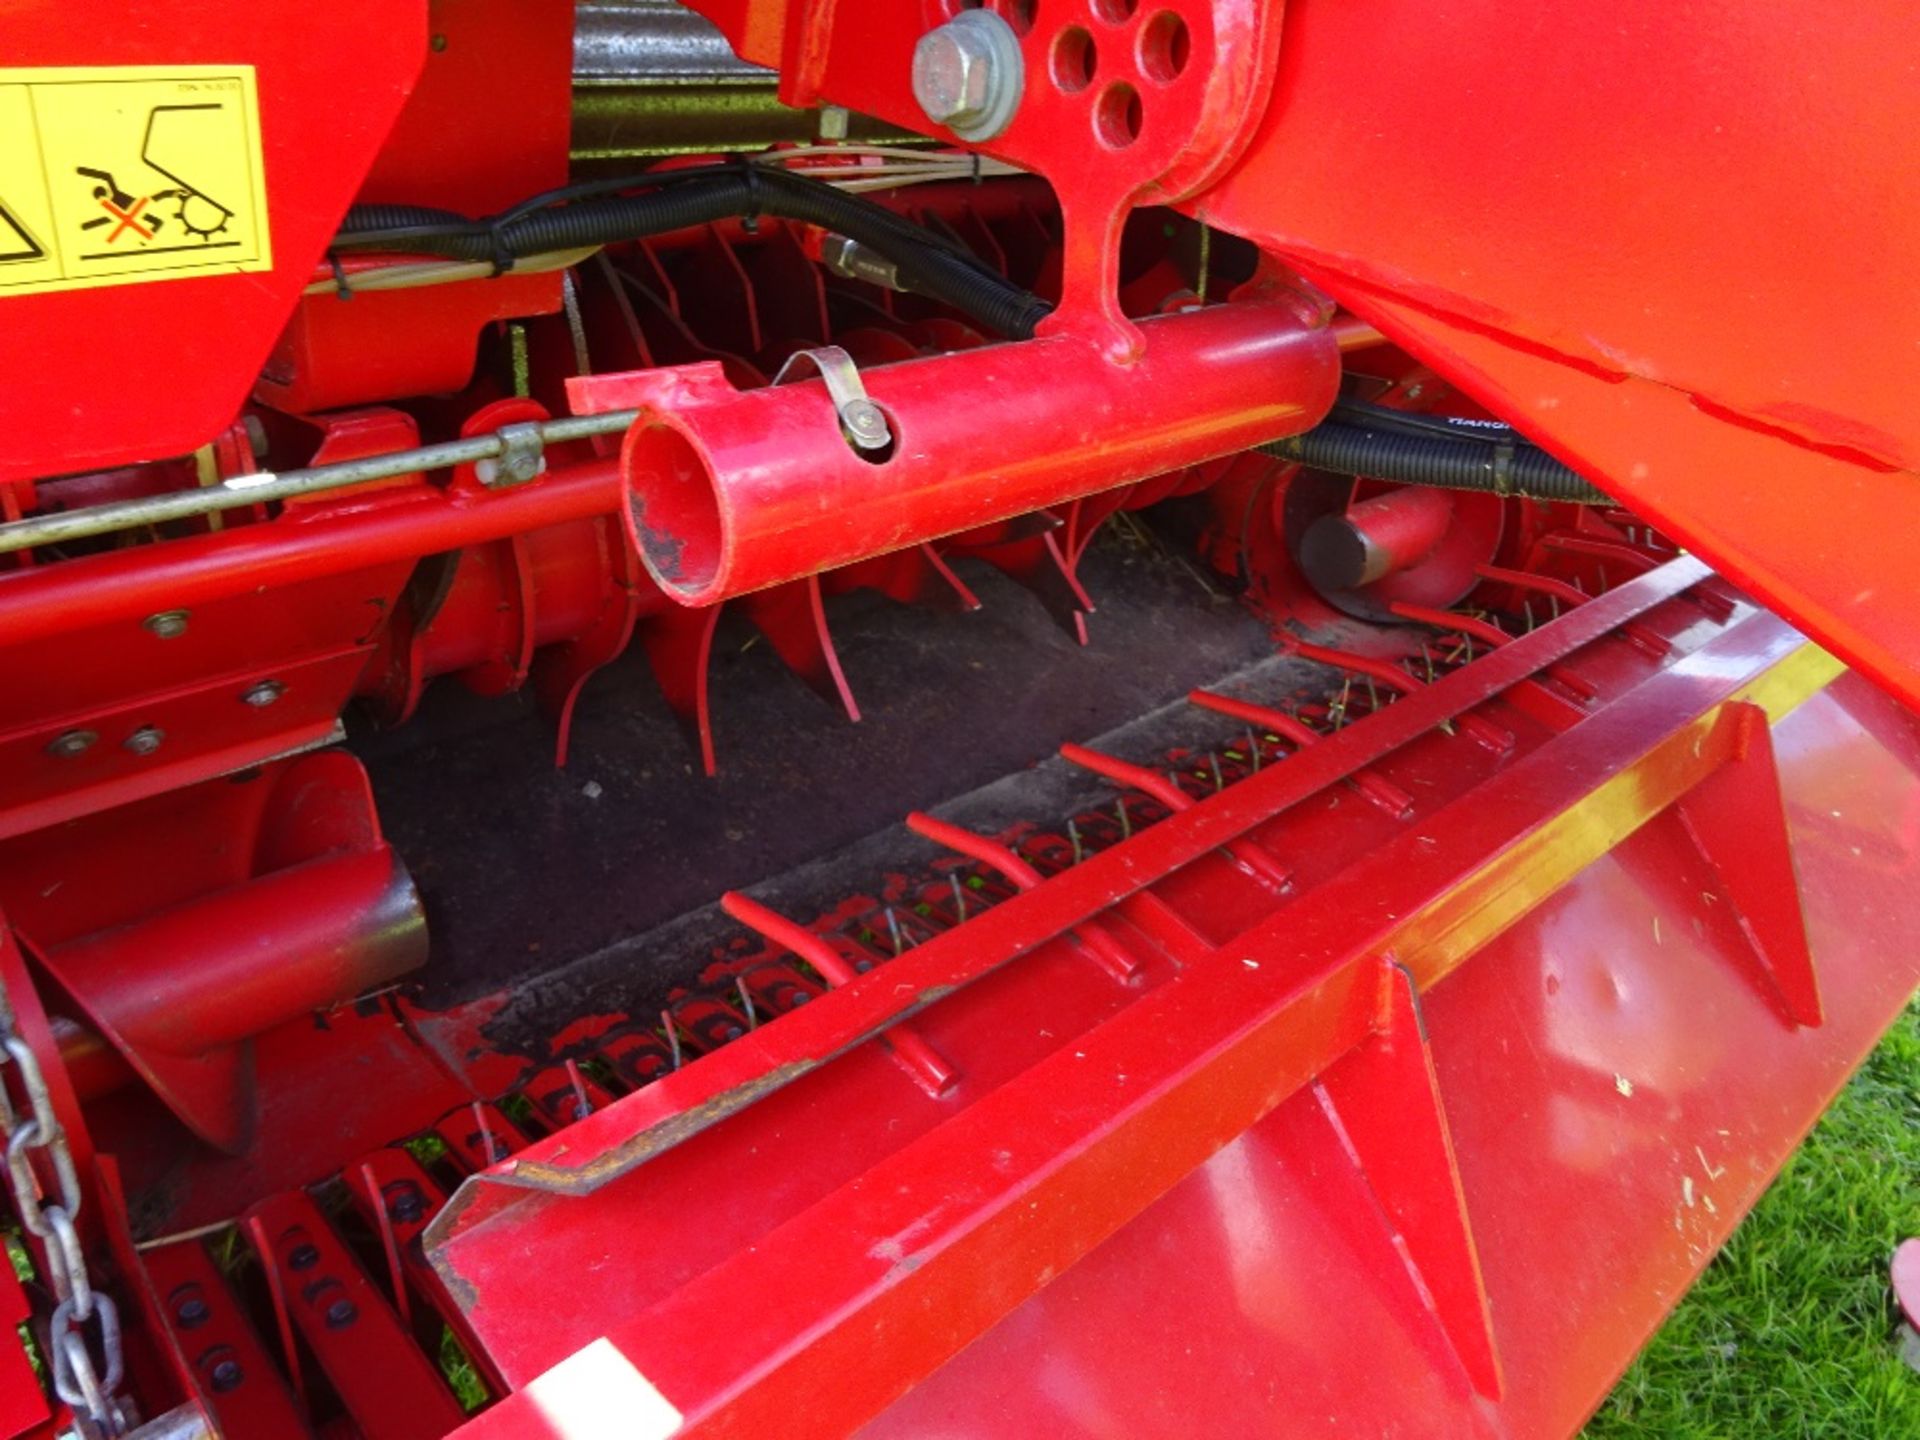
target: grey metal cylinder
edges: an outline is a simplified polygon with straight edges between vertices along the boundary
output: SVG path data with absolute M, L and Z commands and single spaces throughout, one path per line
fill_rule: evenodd
M 674 154 L 762 148 L 775 143 L 835 139 L 896 141 L 912 136 L 867 117 L 836 110 L 799 110 L 778 101 L 776 72 L 739 60 L 717 27 L 675 0 L 584 0 L 575 8 L 572 155 L 576 163 L 616 161 Z

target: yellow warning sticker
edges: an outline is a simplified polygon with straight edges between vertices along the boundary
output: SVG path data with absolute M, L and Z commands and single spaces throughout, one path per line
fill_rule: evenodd
M 269 270 L 272 266 L 254 68 L 229 66 L 0 69 L 0 297 L 90 286 L 128 284 L 198 275 Z

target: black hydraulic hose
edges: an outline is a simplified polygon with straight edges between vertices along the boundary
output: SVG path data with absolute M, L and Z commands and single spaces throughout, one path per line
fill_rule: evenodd
M 647 237 L 730 218 L 769 215 L 816 224 L 852 239 L 893 261 L 902 286 L 954 307 L 998 333 L 1016 339 L 1029 338 L 1052 306 L 982 265 L 962 249 L 880 205 L 825 184 L 766 166 L 736 166 L 699 173 L 667 172 L 637 182 L 673 181 L 639 194 L 587 199 L 523 213 L 508 212 L 499 222 L 475 221 L 444 211 L 412 206 L 371 206 L 352 209 L 334 243 L 334 249 L 391 249 L 433 254 L 461 260 L 492 260 L 504 271 L 517 258 Z
M 1488 442 L 1469 431 L 1455 439 L 1331 420 L 1303 433 L 1257 447 L 1265 454 L 1331 472 L 1440 488 L 1479 491 L 1575 504 L 1612 505 L 1613 499 L 1569 468 L 1529 443 Z
M 1521 435 L 1510 426 L 1495 420 L 1464 417 L 1400 410 L 1342 397 L 1334 402 L 1329 417 L 1371 429 L 1390 429 L 1451 438 L 1497 442 L 1527 443 Z

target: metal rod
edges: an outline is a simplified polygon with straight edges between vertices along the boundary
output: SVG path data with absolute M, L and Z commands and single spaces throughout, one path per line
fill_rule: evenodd
M 210 1222 L 190 1228 L 136 1241 L 133 1247 L 138 1254 L 169 1245 L 206 1238 L 235 1226 L 238 1222 L 234 1218 Z
M 58 542 L 189 519 L 260 504 L 339 490 L 416 471 L 429 471 L 501 457 L 508 442 L 500 432 L 286 472 L 235 476 L 219 485 L 92 506 L 0 524 L 0 554 Z M 640 413 L 631 409 L 538 422 L 536 428 L 543 446 L 625 431 Z
M 362 1162 L 359 1167 L 359 1174 L 371 1211 L 371 1217 L 380 1235 L 395 1304 L 403 1324 L 412 1325 L 411 1304 L 391 1215 L 379 1184 L 370 1163 Z
M 251 1242 L 262 1265 L 277 1322 L 285 1367 L 297 1405 L 303 1412 L 308 1410 L 308 1400 L 286 1295 L 285 1281 L 279 1270 L 279 1261 L 259 1215 L 247 1215 L 241 1225 Z
M 480 1100 L 474 1100 L 471 1107 L 486 1157 L 489 1165 L 496 1164 L 502 1157 L 497 1146 L 484 1109 Z

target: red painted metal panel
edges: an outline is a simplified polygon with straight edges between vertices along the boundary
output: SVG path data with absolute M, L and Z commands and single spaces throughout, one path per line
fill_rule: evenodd
M 1920 301 L 1902 279 L 1920 242 L 1920 212 L 1904 179 L 1920 103 L 1903 61 L 1920 41 L 1920 22 L 1906 4 L 1658 7 L 1555 13 L 1507 0 L 1441 7 L 1404 0 L 1360 9 L 1329 0 L 1288 4 L 1275 94 L 1238 167 L 1204 199 L 1207 220 L 1271 247 L 1478 401 L 1509 418 L 1907 701 L 1920 703 L 1920 632 L 1911 603 L 1920 437 L 1906 385 Z M 1839 347 L 1831 338 L 1836 315 L 1858 316 Z
M 1383 1111 L 1343 1062 L 1256 1125 L 874 1422 L 872 1435 L 1321 1434 L 1545 1437 L 1568 1434 L 1725 1235 L 1920 974 L 1881 942 L 1919 922 L 1920 733 L 1859 680 L 1846 678 L 1781 721 L 1775 735 L 1811 935 L 1823 973 L 1844 998 L 1819 1026 L 1797 1026 L 1756 989 L 1709 873 L 1674 847 L 1674 827 L 1644 829 L 1428 991 L 1424 1009 L 1437 1095 L 1452 1137 L 1505 1381 L 1495 1401 L 1464 1355 L 1436 1260 L 1462 1249 L 1416 1238 L 1438 1215 L 1419 1204 L 1452 1187 L 1396 1180 L 1417 1152 L 1404 1082 Z M 756 1307 L 724 1306 L 726 1336 L 684 1351 L 650 1326 L 689 1314 L 676 1304 L 564 1363 L 464 1433 L 554 1437 L 593 1434 L 608 1402 L 661 1436 L 691 1414 L 678 1384 L 693 1372 L 719 1376 L 754 1334 L 800 1320 L 821 1298 L 812 1283 L 755 1287 Z M 900 1242 L 869 1257 L 903 1290 L 953 1257 L 934 1238 L 969 1191 L 926 1181 L 923 1229 L 886 1231 L 892 1185 L 877 1177 L 834 1199 L 816 1225 L 779 1230 L 740 1263 L 757 1268 L 778 1247 L 821 1282 L 841 1224 Z M 832 1432 L 873 1374 L 866 1356 L 820 1354 L 780 1379 L 782 1434 L 815 1419 Z M 929 1361 L 952 1310 L 915 1309 L 866 1343 Z M 961 1305 L 983 1304 L 1004 1256 L 974 1252 Z M 1004 1183 L 999 1152 L 1025 1153 L 1025 1124 L 976 1154 L 985 1184 Z M 732 1262 L 689 1288 L 738 1298 L 748 1275 Z M 1036 1216 L 1005 1237 L 1025 1253 L 1062 1231 Z M 1051 1085 L 1029 1123 L 1074 1106 L 1072 1089 Z M 1726 645 L 1694 673 L 1739 683 Z M 1093 1225 L 1103 1190 L 1060 1224 Z M 1740 762 L 1738 707 L 1719 734 Z M 1867 872 L 1854 852 L 1868 835 L 1880 842 Z M 1108 1190 L 1136 1175 L 1123 1166 L 1107 1173 Z
M 1481 0 L 1437 9 L 1414 0 L 1387 0 L 1362 12 L 1333 0 L 1295 0 L 1287 5 L 1274 96 L 1240 163 L 1207 197 L 1210 221 L 1270 241 L 1356 294 L 1378 294 L 1607 382 L 1636 378 L 1689 398 L 1720 423 L 1774 432 L 1796 444 L 1908 470 L 1920 463 L 1920 437 L 1902 374 L 1920 312 L 1920 298 L 1899 282 L 1920 239 L 1920 213 L 1903 183 L 1920 104 L 1905 65 L 1920 37 L 1912 8 L 1885 0 L 1835 10 L 1808 0 L 1756 9 L 1727 4 L 1548 13 L 1515 0 Z M 1832 345 L 1835 315 L 1857 317 L 1840 352 Z M 1526 410 L 1551 426 L 1537 399 Z
M 339 735 L 339 714 L 370 652 L 364 648 L 278 665 L 272 674 L 286 689 L 286 698 L 264 713 L 243 698 L 258 680 L 257 672 L 243 672 L 122 701 L 107 709 L 49 718 L 0 737 L 0 782 L 5 783 L 6 802 L 0 810 L 0 839 L 20 835 L 328 743 Z M 55 749 L 63 735 L 88 735 L 85 752 L 71 758 Z
M 183 453 L 210 441 L 231 422 L 408 94 L 427 52 L 426 4 L 419 0 L 345 0 L 327 7 L 275 6 L 270 12 L 239 0 L 179 0 L 135 17 L 114 0 L 31 0 L 8 6 L 0 25 L 0 53 L 8 67 L 251 64 L 256 70 L 274 269 L 267 273 L 187 278 L 0 299 L 7 344 L 0 348 L 0 379 L 10 440 L 0 458 L 0 483 Z
M 1351 1327 L 1329 1325 L 1323 1362 L 1339 1369 L 1406 1341 L 1422 1373 L 1355 1407 L 1361 1425 L 1412 1422 L 1424 1400 L 1514 1396 L 1497 1292 L 1490 1339 L 1479 1285 L 1507 1263 L 1448 1144 L 1455 1077 L 1428 1069 L 1384 954 L 1404 959 L 1423 990 L 1445 993 L 1502 928 L 1546 944 L 1524 912 L 1567 885 L 1580 896 L 1600 867 L 1618 867 L 1642 898 L 1605 897 L 1614 921 L 1601 955 L 1689 930 L 1692 968 L 1707 968 L 1777 1043 L 1809 1050 L 1836 1073 L 1864 1043 L 1861 1029 L 1797 1024 L 1785 975 L 1800 917 L 1717 870 L 1733 829 L 1764 835 L 1768 757 L 1753 705 L 1781 714 L 1834 675 L 1833 664 L 1772 618 L 1751 613 L 1712 639 L 1725 608 L 1661 600 L 1703 573 L 1682 559 L 1372 714 L 969 921 L 951 936 L 971 965 L 992 969 L 1003 939 L 1024 956 L 953 994 L 940 936 L 606 1110 L 471 1182 L 426 1238 L 430 1252 L 510 1383 L 524 1387 L 470 1433 L 568 1433 L 561 1394 L 618 1380 L 704 1433 L 841 1432 L 884 1406 L 1144 1209 L 1216 1146 L 1284 1099 L 1264 1130 L 1333 1226 L 1349 1274 L 1266 1285 L 1249 1303 L 1353 1299 Z M 1147 963 L 1126 987 L 1071 945 L 1042 943 L 1081 920 L 1076 887 L 1104 906 L 1103 859 L 1204 924 L 1218 949 L 1184 956 L 1176 979 L 1141 931 L 1116 919 L 1112 935 Z M 1512 737 L 1501 755 L 1430 726 L 1555 664 L 1582 680 L 1592 714 L 1490 709 Z M 904 1083 L 868 1038 L 920 1005 L 914 1025 L 956 1065 L 958 1083 L 939 1101 Z M 1423 801 L 1412 816 L 1299 804 L 1364 763 L 1380 765 Z M 532 1237 L 549 1271 L 571 1275 L 586 1322 L 567 1336 L 525 1322 L 536 1279 L 522 1271 Z M 1920 807 L 1920 743 L 1884 728 L 1850 744 L 1888 792 Z M 1297 895 L 1279 898 L 1212 852 L 1245 833 L 1297 866 Z M 1551 1049 L 1551 1030 L 1505 1029 L 1507 1011 L 1483 998 L 1470 1021 L 1473 1044 Z M 1747 1202 L 1794 1136 L 1781 1131 L 1748 1146 L 1772 1158 L 1712 1197 L 1722 1215 Z M 1270 1391 L 1190 1401 L 1186 1404 L 1245 1434 Z M 1604 1242 L 1630 1247 L 1667 1226 L 1671 1211 L 1639 1203 Z M 1562 1434 L 1578 1414 L 1512 1428 L 1481 1400 L 1471 1433 Z M 1883 954 L 1895 983 L 1878 987 L 1858 1026 L 1880 1023 L 1914 975 Z M 1321 821 L 1355 839 L 1371 825 L 1383 838 L 1356 860 L 1317 843 Z M 1506 1282 L 1559 1304 L 1555 1268 L 1536 1259 Z M 1662 1099 L 1653 1080 L 1625 1067 L 1606 1078 L 1618 1098 Z M 867 1011 L 856 1034 L 825 1039 L 868 987 L 892 1007 Z M 1210 1265 L 1214 1226 L 1157 1243 Z M 1637 1337 L 1615 1326 L 1598 1346 L 1620 1365 Z M 1005 1412 L 1058 1402 L 1041 1379 Z M 1595 640 L 1624 623 L 1659 641 Z M 728 1057 L 759 1066 L 729 1089 Z M 613 1245 L 637 1263 L 607 1268 Z M 1284 827 L 1261 821 L 1292 803 Z M 1822 895 L 1851 914 L 1851 895 Z
M 810 1434 L 835 1434 L 866 1419 L 1157 1198 L 1196 1164 L 1383 1026 L 1400 977 L 1372 956 L 1404 954 L 1423 988 L 1434 984 L 1593 854 L 1605 852 L 1732 756 L 1739 716 L 1723 703 L 1786 663 L 1806 664 L 1804 641 L 1768 617 L 1754 616 L 1342 872 L 1115 1015 L 877 1163 L 853 1182 L 624 1321 L 596 1316 L 616 1345 L 700 1434 L 754 1434 L 800 1415 Z M 477 1290 L 476 1327 L 485 1339 L 495 1314 L 485 1295 L 506 1276 L 486 1256 L 521 1253 L 510 1226 L 468 1248 L 456 1273 Z M 1399 1202 L 1391 1168 L 1375 1185 L 1397 1228 L 1432 1231 L 1430 1201 Z M 1361 1128 L 1358 1153 L 1402 1167 L 1410 1162 Z M 1346 1083 L 1333 1093 L 1362 1117 L 1371 1096 Z M 1457 1268 L 1440 1267 L 1429 1289 L 1457 1298 Z M 1482 1342 L 1468 1368 L 1490 1385 L 1493 1365 Z M 749 1293 L 762 1298 L 747 1315 L 724 1298 Z M 1458 1298 L 1439 1303 L 1458 1337 Z
M 398 117 L 355 203 L 425 205 L 475 216 L 491 214 L 566 182 L 571 107 L 572 9 L 563 3 L 530 4 L 522 0 L 467 0 L 430 12 L 432 43 L 416 89 Z M 506 276 L 492 283 L 303 298 L 263 370 L 258 396 L 277 407 L 304 413 L 374 400 L 456 392 L 472 378 L 478 334 L 489 321 L 547 313 L 559 308 L 560 275 Z
M 1797 1029 L 1755 997 L 1747 976 L 1719 959 L 1715 910 L 1658 848 L 1636 864 L 1644 835 L 1599 863 L 1430 992 L 1423 1009 L 1508 1383 L 1497 1407 L 1475 1393 L 1457 1364 L 1368 1277 L 1381 1246 L 1355 1233 L 1368 1199 L 1298 1138 L 1308 1094 L 1286 1103 L 861 1433 L 878 1440 L 935 1434 L 962 1440 L 1013 1435 L 1184 1437 L 1193 1435 L 1559 1437 L 1575 1431 L 1676 1298 L 1693 1280 L 1920 978 L 1912 950 L 1885 944 L 1920 923 L 1920 737 L 1911 720 L 1857 677 L 1844 677 L 1774 728 L 1807 925 L 1830 1004 L 1822 1026 Z M 1854 850 L 1874 835 L 1868 867 Z

